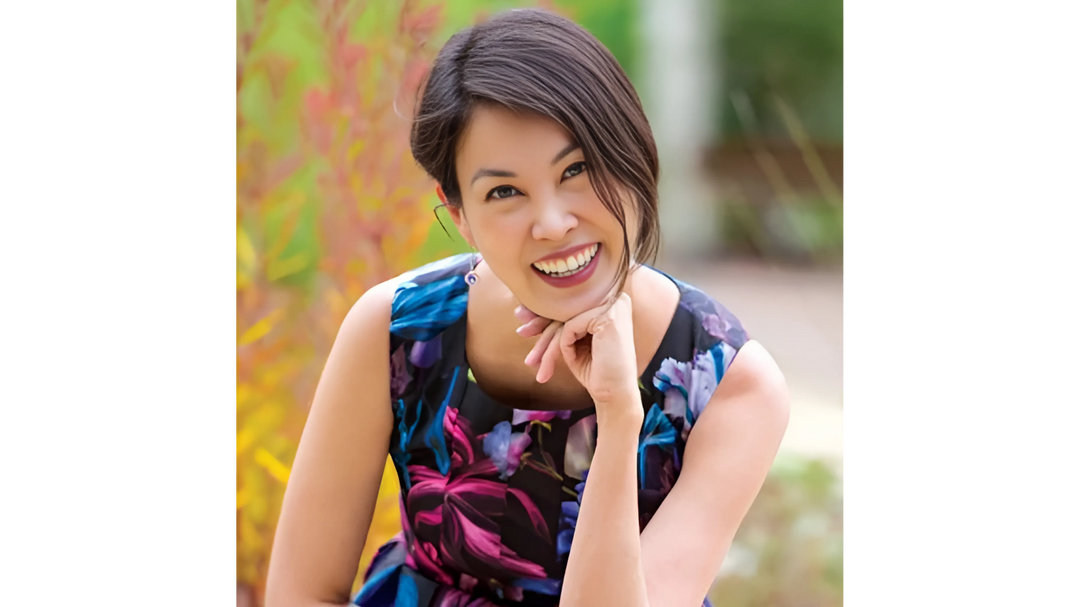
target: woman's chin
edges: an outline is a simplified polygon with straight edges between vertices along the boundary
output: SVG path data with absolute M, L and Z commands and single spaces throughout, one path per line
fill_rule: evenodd
M 565 302 L 538 302 L 535 308 L 526 304 L 527 308 L 539 316 L 563 323 L 593 308 L 600 306 L 603 302 L 603 294 L 597 295 L 590 294 L 588 298 L 581 301 Z

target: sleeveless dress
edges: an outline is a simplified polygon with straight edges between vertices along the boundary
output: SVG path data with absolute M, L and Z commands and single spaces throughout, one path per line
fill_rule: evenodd
M 394 423 L 389 452 L 399 476 L 402 531 L 377 551 L 353 604 L 365 607 L 556 607 L 597 436 L 595 409 L 545 411 L 513 409 L 489 397 L 475 383 L 464 352 L 470 253 L 437 261 L 402 275 L 393 300 L 390 331 L 391 395 Z M 640 529 L 644 529 L 678 478 L 687 437 L 740 347 L 749 339 L 736 317 L 698 289 L 668 276 L 679 288 L 680 302 L 659 348 L 638 383 L 645 415 L 637 452 Z

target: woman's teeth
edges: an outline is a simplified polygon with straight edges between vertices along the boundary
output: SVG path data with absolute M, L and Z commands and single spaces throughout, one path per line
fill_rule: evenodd
M 552 261 L 544 261 L 533 263 L 534 267 L 546 274 L 556 277 L 564 277 L 573 275 L 585 268 L 595 255 L 598 248 L 598 244 L 593 244 L 592 246 L 576 254 L 563 259 Z

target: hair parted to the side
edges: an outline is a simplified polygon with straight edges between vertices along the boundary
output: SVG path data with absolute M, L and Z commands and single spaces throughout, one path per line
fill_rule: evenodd
M 657 206 L 658 157 L 654 138 L 637 94 L 616 59 L 591 33 L 564 17 L 539 9 L 512 9 L 453 35 L 439 52 L 423 87 L 411 130 L 411 150 L 419 165 L 440 184 L 449 205 L 460 206 L 462 201 L 455 165 L 456 149 L 474 108 L 491 103 L 516 111 L 531 112 L 552 119 L 568 131 L 582 148 L 592 186 L 602 202 L 623 227 L 624 252 L 615 282 L 622 290 L 630 261 L 623 195 L 628 195 L 640 219 L 633 259 L 638 263 L 650 263 L 658 253 L 660 233 Z

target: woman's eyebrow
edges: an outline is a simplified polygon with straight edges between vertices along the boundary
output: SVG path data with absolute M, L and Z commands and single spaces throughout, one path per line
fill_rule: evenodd
M 493 177 L 516 178 L 517 174 L 510 171 L 495 169 L 482 168 L 477 170 L 470 182 L 470 188 L 479 179 L 483 177 Z M 571 142 L 553 158 L 551 165 L 555 165 L 567 155 L 580 148 L 580 145 L 576 142 Z
M 470 183 L 470 188 L 475 182 L 475 181 L 482 177 L 506 177 L 513 178 L 517 177 L 516 173 L 508 171 L 496 169 L 492 169 L 480 168 L 474 175 Z
M 580 145 L 576 142 L 571 142 L 561 151 L 554 157 L 551 164 L 554 165 L 564 158 L 566 156 L 572 152 L 580 148 Z

